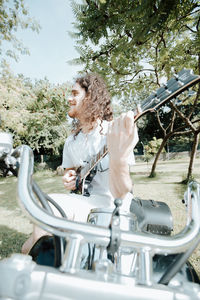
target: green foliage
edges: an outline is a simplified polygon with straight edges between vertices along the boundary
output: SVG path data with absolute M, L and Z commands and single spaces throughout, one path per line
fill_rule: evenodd
M 8 68 L 5 69 L 0 80 L 0 101 L 1 121 L 2 131 L 8 131 L 12 132 L 15 138 L 15 147 L 20 143 L 20 137 L 26 137 L 26 124 L 30 118 L 30 114 L 27 109 L 27 105 L 34 100 L 34 95 L 31 90 L 24 87 L 23 82 L 19 78 L 15 78 Z
M 192 140 L 193 140 L 191 135 L 185 135 L 178 137 L 174 137 L 173 140 L 170 141 L 169 146 L 170 151 L 173 152 L 190 151 L 191 151 L 192 144 Z
M 27 126 L 28 138 L 29 144 L 39 153 L 51 153 L 58 154 L 59 149 L 63 146 L 63 143 L 68 133 L 68 127 L 66 119 L 66 114 L 68 107 L 66 101 L 66 97 L 69 91 L 69 87 L 65 84 L 58 86 L 51 85 L 48 81 L 40 81 L 33 87 L 33 91 L 35 95 L 35 101 L 30 104 L 27 109 L 32 113 Z
M 9 0 L 1 0 L 0 3 L 0 57 L 0 61 L 4 60 L 7 55 L 13 58 L 17 61 L 18 59 L 18 53 L 25 54 L 29 54 L 28 50 L 19 39 L 16 38 L 16 31 L 21 28 L 22 29 L 30 29 L 38 32 L 40 28 L 39 24 L 32 18 L 29 15 L 28 9 L 25 6 L 25 0 L 17 0 L 13 1 Z
M 10 228 L 6 226 L 0 225 L 0 259 L 2 259 L 9 256 L 14 253 L 21 253 L 21 249 L 24 242 L 28 239 L 29 236 L 30 235 L 21 233 L 16 230 L 10 229 Z
M 68 107 L 66 100 L 69 90 L 68 84 L 58 85 L 56 86 L 51 84 L 46 80 L 41 80 L 32 84 L 29 80 L 14 76 L 8 69 L 4 69 L 4 73 L 0 79 L 0 96 L 1 126 L 1 130 L 4 131 L 11 132 L 14 139 L 14 146 L 25 144 L 29 145 L 36 153 L 57 154 L 62 147 L 65 140 L 68 134 L 68 126 L 66 118 Z
M 115 100 L 115 108 L 117 113 L 124 110 L 134 109 L 148 96 L 176 73 L 185 68 L 192 69 L 196 74 L 200 74 L 199 64 L 200 58 L 200 2 L 196 0 L 166 0 L 107 0 L 103 1 L 97 0 L 85 0 L 80 6 L 73 1 L 72 6 L 76 18 L 74 39 L 75 37 L 80 56 L 74 61 L 85 66 L 85 71 L 93 71 L 98 73 L 106 80 L 111 93 Z M 198 87 L 195 87 L 199 97 L 193 97 L 189 99 L 183 95 L 179 96 L 179 101 L 175 100 L 173 105 L 167 104 L 168 112 L 160 109 L 158 114 L 149 114 L 138 122 L 140 141 L 137 146 L 139 153 L 142 145 L 147 143 L 145 159 L 148 162 L 156 152 L 160 153 L 159 146 L 147 144 L 153 137 L 157 139 L 163 138 L 166 143 L 168 138 L 176 136 L 175 142 L 179 144 L 178 137 L 185 135 L 188 143 L 190 134 L 194 139 L 194 132 L 199 132 L 199 106 L 200 97 Z M 151 174 L 155 177 L 156 157 Z M 117 99 L 120 105 L 116 106 Z
M 72 0 L 72 5 L 73 11 L 76 18 L 74 36 L 76 40 L 80 55 L 75 61 L 85 65 L 85 70 L 95 71 L 101 74 L 107 81 L 111 94 L 119 98 L 122 105 L 131 108 L 154 90 L 161 85 L 163 78 L 169 79 L 174 72 L 178 72 L 184 67 L 193 69 L 196 73 L 198 71 L 199 41 L 199 16 L 200 6 L 199 1 L 182 0 L 138 0 L 134 1 L 130 0 L 123 1 L 119 0 L 100 1 L 86 0 L 81 5 Z
M 155 137 L 153 137 L 153 138 L 148 144 L 144 146 L 144 154 L 146 158 L 146 161 L 149 161 L 150 159 L 151 158 L 157 153 L 163 141 L 162 139 L 158 139 Z M 164 148 L 162 152 L 165 152 Z

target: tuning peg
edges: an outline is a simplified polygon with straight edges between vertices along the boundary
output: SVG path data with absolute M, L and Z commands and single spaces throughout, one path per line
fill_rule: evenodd
M 163 83 L 162 86 L 166 92 L 167 90 L 168 92 L 168 87 L 167 83 Z
M 180 78 L 178 74 L 174 74 L 175 79 L 181 87 L 182 86 L 185 84 L 181 81 L 180 82 Z
M 163 85 L 162 83 L 162 88 L 164 88 L 164 93 L 166 93 L 170 94 L 171 92 L 168 87 L 168 84 L 164 83 Z
M 159 103 L 160 101 L 160 100 L 157 96 L 157 94 L 155 94 L 154 99 L 153 99 L 155 103 Z
M 163 86 L 165 89 L 166 91 L 168 88 L 168 87 L 166 83 L 164 83 Z

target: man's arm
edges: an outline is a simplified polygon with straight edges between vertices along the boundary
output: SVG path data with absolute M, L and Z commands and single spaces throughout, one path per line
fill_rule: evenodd
M 130 111 L 129 112 L 121 115 L 120 117 L 113 121 L 109 128 L 108 132 L 107 139 L 108 148 L 110 156 L 109 175 L 109 183 L 111 192 L 114 198 L 124 198 L 126 194 L 132 190 L 132 181 L 129 172 L 129 168 L 128 159 L 135 145 L 135 140 L 138 140 L 137 132 L 137 128 L 134 124 L 134 113 Z

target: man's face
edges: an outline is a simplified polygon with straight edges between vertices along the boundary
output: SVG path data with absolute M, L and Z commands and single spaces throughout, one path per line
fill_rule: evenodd
M 81 112 L 81 108 L 84 97 L 85 99 L 86 93 L 85 89 L 81 87 L 78 83 L 75 83 L 73 87 L 72 86 L 72 91 L 71 95 L 68 99 L 68 101 L 70 108 L 68 112 L 68 115 L 72 118 L 79 118 Z

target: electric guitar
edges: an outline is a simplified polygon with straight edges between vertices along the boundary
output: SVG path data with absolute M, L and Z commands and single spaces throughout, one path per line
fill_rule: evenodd
M 193 74 L 192 70 L 186 69 L 182 69 L 179 73 L 175 75 L 170 79 L 162 87 L 158 88 L 156 92 L 153 93 L 142 102 L 139 107 L 138 112 L 135 116 L 135 122 L 144 115 L 149 112 L 155 111 L 163 105 L 167 103 L 174 98 L 200 81 L 200 76 Z M 98 162 L 108 153 L 108 150 L 106 144 L 96 155 L 92 157 L 90 161 L 85 165 L 80 167 L 76 170 L 77 174 L 76 181 L 76 188 L 75 193 L 79 193 L 85 196 L 89 196 L 88 187 L 94 176 L 95 176 Z

